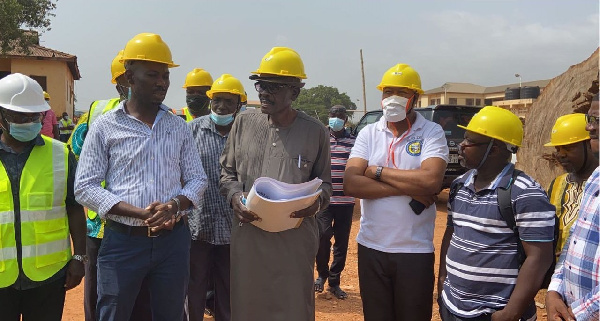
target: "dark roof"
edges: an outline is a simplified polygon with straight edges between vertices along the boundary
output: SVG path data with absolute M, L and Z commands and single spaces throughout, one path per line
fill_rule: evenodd
M 33 44 L 29 46 L 30 53 L 27 53 L 20 49 L 14 49 L 5 53 L 2 57 L 11 58 L 35 59 L 44 60 L 50 60 L 65 61 L 67 64 L 73 76 L 74 80 L 79 80 L 81 77 L 78 67 L 77 62 L 77 57 L 73 55 L 56 50 L 44 47 L 36 44 Z

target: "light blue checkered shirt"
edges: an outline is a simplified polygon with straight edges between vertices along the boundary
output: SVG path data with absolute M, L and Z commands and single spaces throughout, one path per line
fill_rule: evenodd
M 79 159 L 75 185 L 75 195 L 78 202 L 95 211 L 103 218 L 107 218 L 127 225 L 144 226 L 143 220 L 108 213 L 113 206 L 122 201 L 138 207 L 144 208 L 154 201 L 166 202 L 177 195 L 186 196 L 196 207 L 207 185 L 207 180 L 191 130 L 183 119 L 170 113 L 165 105 L 161 105 L 152 128 L 124 111 L 124 101 L 118 107 L 99 117 L 88 133 Z M 105 189 L 101 187 L 101 181 L 106 181 Z

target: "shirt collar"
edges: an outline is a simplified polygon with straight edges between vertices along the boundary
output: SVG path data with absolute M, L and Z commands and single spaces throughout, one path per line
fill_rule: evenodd
M 46 144 L 41 136 L 41 134 L 39 134 L 29 143 L 34 146 L 42 146 Z M 5 150 L 3 151 L 9 152 L 15 154 L 14 150 L 9 146 L 0 141 L 0 150 Z M 2 132 L 0 129 L 0 133 Z
M 158 122 L 165 114 L 170 113 L 169 109 L 166 105 L 162 104 L 160 105 L 159 106 L 159 110 L 155 119 L 153 126 L 154 127 Z M 128 100 L 124 100 L 119 103 L 119 104 L 116 108 L 116 109 L 124 114 L 129 117 L 135 118 L 127 113 L 124 108 L 125 102 Z
M 512 163 L 508 163 L 489 185 L 482 189 L 483 190 L 489 189 L 490 190 L 494 190 L 500 187 L 504 188 L 508 187 L 511 182 L 512 176 L 514 170 L 514 166 Z M 468 187 L 474 191 L 475 190 L 474 185 L 474 180 L 478 170 L 474 169 L 469 171 L 467 175 L 463 178 L 464 186 Z
M 416 115 L 417 115 L 415 121 L 411 126 L 411 132 L 422 129 L 425 124 L 425 119 L 420 113 L 415 111 Z M 376 129 L 380 131 L 387 131 L 391 133 L 391 132 L 387 126 L 387 122 L 384 116 L 382 114 L 382 116 L 376 124 Z
M 195 119 L 194 121 L 198 122 L 199 129 L 200 128 L 204 130 L 209 130 L 219 135 L 219 136 L 226 137 L 228 136 L 228 133 L 224 135 L 223 135 L 217 130 L 215 125 L 213 121 L 210 119 L 210 115 L 206 115 Z

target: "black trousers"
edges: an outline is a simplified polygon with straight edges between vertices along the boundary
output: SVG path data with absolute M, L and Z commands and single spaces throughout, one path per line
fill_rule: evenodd
M 212 278 L 214 282 L 214 316 L 216 321 L 228 321 L 231 319 L 230 296 L 230 245 L 215 245 L 202 241 L 192 240 L 190 254 L 190 277 L 187 296 L 188 312 L 190 321 L 199 321 L 203 320 L 207 291 L 209 288 L 209 278 Z
M 434 253 L 387 253 L 368 248 L 358 244 L 358 267 L 360 291 L 363 305 L 364 321 L 399 321 L 403 320 L 420 321 L 430 321 L 432 316 L 434 273 L 433 269 L 435 258 Z
M 339 286 L 341 273 L 345 267 L 350 233 L 352 222 L 352 214 L 354 206 L 337 206 L 333 205 L 317 215 L 317 219 L 319 224 L 320 238 L 319 248 L 316 257 L 316 268 L 320 277 L 327 278 L 330 286 Z M 331 238 L 335 237 L 335 242 L 333 246 L 333 259 L 330 268 L 329 263 L 331 249 Z
M 101 245 L 102 239 L 87 236 L 86 245 L 86 253 L 89 257 L 89 261 L 85 268 L 84 297 L 84 303 L 85 321 L 96 321 L 97 289 L 97 263 L 98 251 Z M 139 321 L 152 320 L 150 292 L 148 282 L 144 281 L 135 303 L 130 321 Z
M 62 317 L 65 298 L 65 278 L 59 278 L 58 280 L 32 289 L 24 290 L 17 290 L 11 287 L 8 287 L 0 289 L 0 319 L 4 321 L 20 321 L 22 315 L 22 321 L 60 321 Z

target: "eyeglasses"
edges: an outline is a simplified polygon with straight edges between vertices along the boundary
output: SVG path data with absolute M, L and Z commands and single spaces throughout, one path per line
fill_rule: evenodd
M 266 92 L 270 94 L 274 94 L 280 91 L 282 88 L 287 87 L 291 87 L 290 85 L 286 84 L 277 83 L 265 82 L 260 82 L 260 81 L 255 83 L 255 88 L 257 92 Z
M 491 142 L 490 141 L 486 142 L 475 143 L 471 142 L 467 139 L 465 139 L 458 145 L 462 147 L 462 148 L 473 147 L 485 145 L 487 145 Z M 464 142 L 467 142 L 467 144 L 464 144 Z
M 37 123 L 41 121 L 41 113 L 37 113 L 31 116 L 27 116 L 20 114 L 19 115 L 15 114 L 6 113 L 6 111 L 2 112 L 0 110 L 0 113 L 4 119 L 8 122 L 21 124 L 26 123 L 31 123 L 29 122 Z
M 585 118 L 587 123 L 591 125 L 595 125 L 598 126 L 599 122 L 599 117 L 597 116 L 588 115 L 586 114 Z

